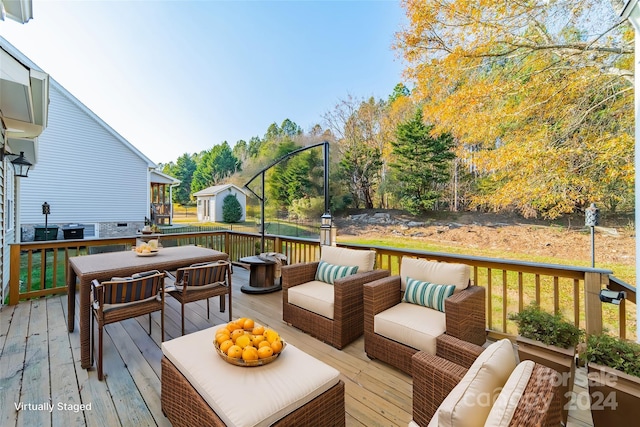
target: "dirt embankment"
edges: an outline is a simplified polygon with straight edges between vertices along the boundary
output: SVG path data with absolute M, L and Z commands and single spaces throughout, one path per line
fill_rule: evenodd
M 590 228 L 584 226 L 584 218 L 574 217 L 555 221 L 529 220 L 513 215 L 504 215 L 473 213 L 438 213 L 434 216 L 420 218 L 411 216 L 399 211 L 387 211 L 380 210 L 351 212 L 335 220 L 339 237 L 358 236 L 375 238 L 384 237 L 398 237 L 430 242 L 456 247 L 480 249 L 484 248 L 533 255 L 546 256 L 591 262 L 591 237 Z M 617 217 L 600 221 L 603 226 L 595 227 L 595 250 L 596 264 L 606 262 L 635 265 L 635 233 L 632 217 Z

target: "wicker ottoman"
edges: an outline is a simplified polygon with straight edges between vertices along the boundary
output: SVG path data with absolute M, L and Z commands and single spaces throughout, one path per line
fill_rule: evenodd
M 220 358 L 213 345 L 215 332 L 220 325 L 162 343 L 161 405 L 163 411 L 174 427 L 209 426 L 345 426 L 344 382 L 340 380 L 338 371 L 289 344 L 279 358 L 268 365 L 247 368 L 231 365 Z

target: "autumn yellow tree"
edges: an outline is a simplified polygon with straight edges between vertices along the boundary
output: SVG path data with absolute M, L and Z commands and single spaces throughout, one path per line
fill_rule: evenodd
M 416 85 L 413 94 L 416 101 L 423 103 L 425 120 L 434 125 L 433 134 L 450 132 L 458 141 L 457 156 L 467 161 L 477 175 L 472 194 L 468 195 L 471 205 L 495 210 L 514 209 L 527 216 L 540 215 L 551 218 L 583 208 L 593 201 L 612 209 L 631 206 L 633 186 L 633 31 L 619 19 L 614 4 L 597 0 L 541 0 L 519 1 L 489 0 L 403 0 L 409 24 L 397 36 L 397 46 L 407 62 L 406 75 Z

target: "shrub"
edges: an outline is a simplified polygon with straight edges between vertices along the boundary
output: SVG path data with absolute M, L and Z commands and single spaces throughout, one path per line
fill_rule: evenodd
M 526 338 L 542 342 L 547 345 L 552 345 L 566 349 L 573 348 L 580 342 L 584 334 L 584 332 L 573 324 L 563 319 L 560 314 L 553 314 L 543 311 L 534 303 L 518 313 L 508 315 L 509 319 L 514 321 L 518 326 L 519 335 Z
M 640 344 L 631 341 L 625 340 L 605 334 L 600 334 L 596 335 L 589 335 L 587 339 L 587 347 L 582 357 L 588 363 L 594 363 L 607 366 L 633 376 L 640 377 Z
M 228 194 L 223 200 L 223 205 L 222 209 L 223 215 L 223 222 L 228 223 L 236 223 L 241 221 L 243 212 L 242 211 L 242 207 L 235 194 Z

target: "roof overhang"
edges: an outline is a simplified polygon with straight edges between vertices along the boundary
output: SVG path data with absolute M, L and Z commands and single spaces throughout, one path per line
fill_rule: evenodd
M 150 182 L 158 184 L 165 184 L 173 186 L 179 185 L 181 181 L 173 177 L 154 169 L 150 170 Z
M 12 154 L 18 154 L 23 151 L 27 159 L 35 165 L 37 161 L 37 144 L 36 139 L 47 126 L 49 98 L 49 76 L 41 71 L 30 68 L 18 60 L 0 46 L 0 124 L 3 128 L 6 140 L 5 151 Z
M 19 155 L 22 151 L 24 153 L 24 157 L 33 165 L 33 169 L 37 163 L 38 157 L 38 139 L 29 139 L 9 138 L 5 148 L 8 153 Z
M 0 0 L 0 20 L 5 20 L 6 17 L 23 24 L 34 18 L 33 17 L 32 0 Z
M 8 136 L 23 137 L 25 136 L 17 134 L 25 131 L 19 126 L 18 122 L 26 123 L 25 127 L 31 124 L 46 127 L 48 118 L 49 88 L 49 76 L 45 73 L 30 68 L 21 63 L 6 51 L 0 47 L 0 108 L 3 120 L 8 119 L 12 120 L 15 133 Z

